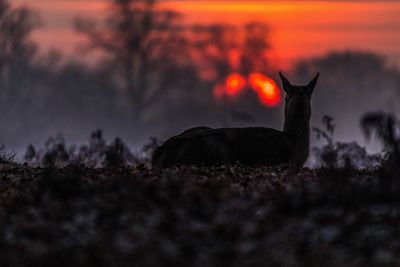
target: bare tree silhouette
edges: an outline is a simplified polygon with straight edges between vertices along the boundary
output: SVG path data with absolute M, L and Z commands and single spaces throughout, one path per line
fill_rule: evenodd
M 0 0 L 0 115 L 0 123 L 7 126 L 7 131 L 0 132 L 0 141 L 7 143 L 10 137 L 12 138 L 21 133 L 22 127 L 29 127 L 30 121 L 28 117 L 29 113 L 29 109 L 37 105 L 38 97 L 33 97 L 39 93 L 39 88 L 30 82 L 39 74 L 33 68 L 37 53 L 37 46 L 31 39 L 31 34 L 40 24 L 39 18 L 34 12 L 27 8 L 15 8 L 6 0 Z
M 88 41 L 87 49 L 92 50 L 99 49 L 106 57 L 106 64 L 114 65 L 118 80 L 130 99 L 136 118 L 140 118 L 147 107 L 153 104 L 171 88 L 174 80 L 170 78 L 172 69 L 180 64 L 185 65 L 186 41 L 182 34 L 182 28 L 179 24 L 179 14 L 171 11 L 160 10 L 154 0 L 112 0 L 111 5 L 111 12 L 102 24 L 87 19 L 76 19 L 76 30 L 87 37 Z
M 269 40 L 269 29 L 267 25 L 260 23 L 253 22 L 245 25 L 244 28 L 244 41 L 241 49 L 240 66 L 241 72 L 247 75 L 251 72 L 260 72 L 262 73 L 268 71 L 268 53 L 271 47 Z
M 26 101 L 30 96 L 28 92 L 21 90 L 21 86 L 23 82 L 22 76 L 27 70 L 37 50 L 35 44 L 31 41 L 30 36 L 32 32 L 39 24 L 38 19 L 29 9 L 23 8 L 12 8 L 7 0 L 0 0 L 0 109 L 4 110 L 10 110 L 16 101 Z M 19 76 L 21 79 L 14 79 Z
M 251 72 L 266 72 L 268 64 L 267 55 L 271 47 L 268 39 L 269 30 L 267 25 L 260 23 L 253 22 L 244 25 L 243 28 L 230 25 L 222 25 L 218 24 L 212 25 L 195 25 L 192 30 L 195 34 L 194 41 L 194 46 L 197 50 L 198 57 L 196 61 L 203 65 L 198 68 L 202 69 L 206 68 L 213 70 L 211 75 L 215 80 L 220 81 L 232 72 L 237 71 L 247 76 Z
M 194 25 L 192 29 L 194 35 L 193 40 L 193 45 L 195 48 L 195 59 L 199 66 L 199 71 L 206 70 L 206 78 L 219 81 L 225 78 L 232 71 L 230 61 L 229 60 L 238 48 L 239 46 L 237 35 L 239 30 L 235 27 L 230 25 L 222 25 L 216 24 L 214 25 Z

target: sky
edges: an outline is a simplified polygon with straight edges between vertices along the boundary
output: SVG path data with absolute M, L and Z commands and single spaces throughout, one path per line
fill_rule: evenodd
M 299 60 L 323 55 L 330 51 L 344 50 L 348 49 L 372 51 L 389 56 L 392 63 L 400 65 L 400 15 L 400 1 L 293 1 L 248 1 L 238 0 L 234 1 L 218 0 L 195 1 L 190 0 L 170 1 L 162 1 L 163 8 L 175 10 L 183 14 L 186 23 L 226 23 L 239 25 L 248 22 L 257 21 L 267 23 L 271 29 L 270 38 L 272 45 L 271 57 L 277 68 L 289 68 Z M 58 49 L 71 56 L 75 55 L 77 45 L 82 42 L 82 38 L 73 31 L 72 24 L 75 18 L 80 17 L 99 19 L 104 18 L 107 13 L 107 0 L 11 0 L 12 4 L 19 6 L 23 5 L 31 7 L 39 13 L 42 18 L 42 28 L 35 33 L 33 37 L 39 43 L 42 50 Z

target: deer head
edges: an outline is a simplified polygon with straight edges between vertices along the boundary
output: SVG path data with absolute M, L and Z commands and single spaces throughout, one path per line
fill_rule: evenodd
M 284 112 L 285 118 L 284 131 L 290 131 L 298 133 L 304 129 L 304 127 L 308 128 L 307 131 L 309 131 L 309 123 L 311 116 L 311 98 L 319 76 L 319 72 L 312 81 L 310 81 L 307 85 L 303 86 L 292 85 L 286 77 L 280 72 L 279 72 L 282 82 L 284 90 L 286 94 L 285 99 L 285 107 Z

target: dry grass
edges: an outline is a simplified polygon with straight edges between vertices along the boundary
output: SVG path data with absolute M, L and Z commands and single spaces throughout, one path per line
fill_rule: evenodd
M 157 174 L 145 168 L 117 168 L 95 169 L 72 166 L 61 169 L 43 169 L 24 166 L 2 166 L 0 173 L 0 254 L 3 266 L 164 266 L 168 264 L 179 266 L 394 266 L 400 264 L 399 251 L 400 191 L 394 182 L 384 181 L 376 172 L 349 170 L 314 170 L 306 169 L 295 171 L 282 168 L 254 168 L 237 166 L 208 169 L 196 168 L 171 169 Z

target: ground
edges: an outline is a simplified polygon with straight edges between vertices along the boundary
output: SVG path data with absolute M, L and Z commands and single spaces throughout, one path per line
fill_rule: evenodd
M 199 168 L 179 168 L 156 172 L 143 167 L 125 167 L 96 169 L 73 166 L 62 168 L 33 168 L 21 165 L 0 165 L 0 252 L 1 266 L 239 266 L 400 266 L 400 204 L 400 187 L 396 180 L 381 178 L 378 171 L 311 169 L 292 170 L 283 167 L 273 168 L 230 166 L 209 169 Z

